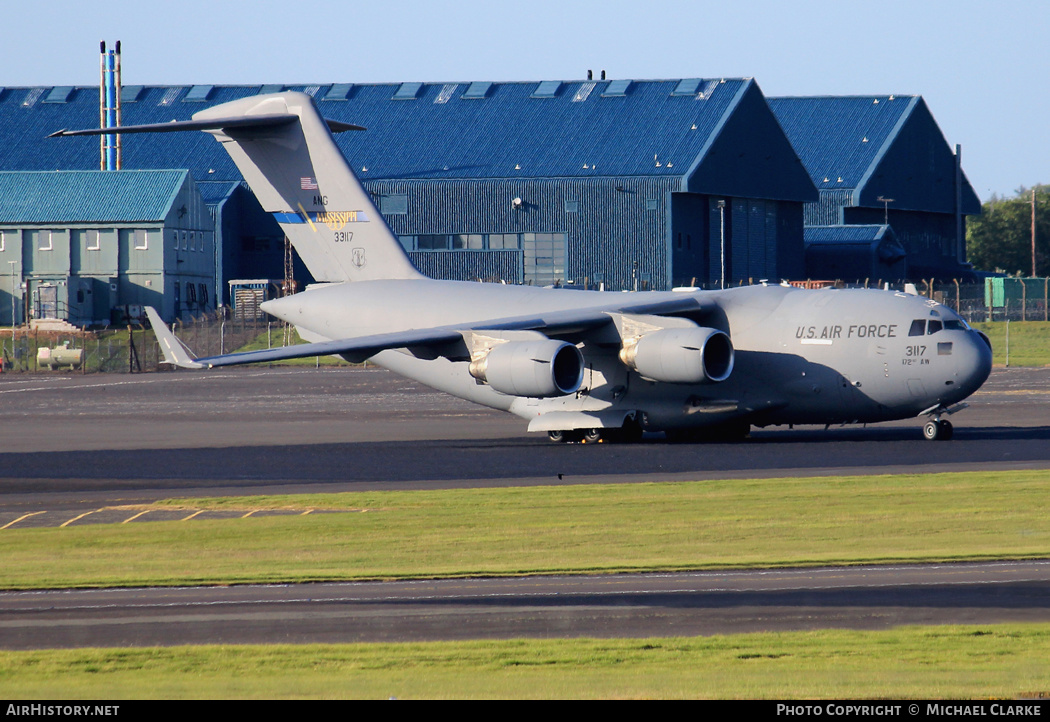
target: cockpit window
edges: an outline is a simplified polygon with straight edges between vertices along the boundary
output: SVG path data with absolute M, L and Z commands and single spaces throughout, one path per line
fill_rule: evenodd
M 941 321 L 937 320 L 930 320 L 928 324 L 927 331 L 927 335 L 932 335 L 941 330 L 943 325 Z
M 944 321 L 944 326 L 945 330 L 967 330 L 968 328 L 967 324 L 963 320 L 959 319 L 957 320 L 949 319 Z
M 925 334 L 926 321 L 922 319 L 912 321 L 908 336 L 921 336 Z

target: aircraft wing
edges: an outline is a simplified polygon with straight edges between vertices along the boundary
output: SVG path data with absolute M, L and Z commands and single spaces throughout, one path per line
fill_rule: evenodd
M 713 305 L 691 295 L 678 299 L 667 299 L 653 302 L 616 304 L 605 307 L 563 310 L 540 314 L 482 320 L 477 322 L 391 332 L 263 350 L 200 358 L 194 358 L 163 322 L 153 307 L 146 307 L 146 312 L 159 341 L 165 362 L 185 368 L 199 369 L 329 355 L 349 355 L 363 360 L 383 350 L 398 348 L 438 348 L 463 341 L 464 333 L 480 330 L 500 331 L 511 330 L 535 330 L 550 336 L 583 332 L 612 323 L 612 313 L 667 315 L 691 315 L 709 310 Z

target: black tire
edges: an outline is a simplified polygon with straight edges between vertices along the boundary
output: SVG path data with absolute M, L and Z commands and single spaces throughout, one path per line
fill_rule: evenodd
M 548 434 L 550 440 L 557 443 L 564 443 L 568 440 L 566 432 L 562 430 L 555 430 L 553 431 L 549 431 Z
M 585 443 L 598 443 L 602 437 L 602 430 L 597 428 L 583 430 L 582 441 Z
M 941 426 L 941 433 L 937 440 L 952 440 L 954 433 L 953 425 L 948 420 L 943 420 L 940 422 Z
M 941 431 L 940 427 L 937 421 L 931 420 L 925 423 L 922 430 L 924 438 L 931 441 L 936 440 L 940 437 Z

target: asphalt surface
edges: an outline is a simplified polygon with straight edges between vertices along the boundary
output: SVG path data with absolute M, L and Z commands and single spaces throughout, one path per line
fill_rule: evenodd
M 1050 467 L 1050 369 L 997 370 L 965 411 L 951 417 L 957 431 L 953 442 L 923 441 L 918 419 L 866 427 L 756 429 L 748 441 L 736 444 L 668 444 L 659 435 L 637 444 L 562 445 L 550 443 L 544 435 L 526 434 L 524 421 L 434 392 L 378 369 L 263 369 L 141 375 L 0 377 L 0 527 L 10 522 L 10 514 L 33 508 L 81 509 L 203 493 L 240 494 L 403 488 L 607 482 L 655 480 Z
M 380 370 L 307 368 L 134 375 L 0 376 L 0 541 L 4 529 L 113 522 L 146 523 L 167 516 L 133 507 L 160 498 L 199 495 L 573 483 L 1050 467 L 1050 369 L 998 369 L 966 410 L 954 416 L 956 438 L 948 443 L 923 441 L 918 419 L 870 427 L 755 429 L 750 440 L 737 444 L 671 444 L 656 436 L 632 445 L 560 445 L 524 432 L 525 422 L 439 394 Z M 900 624 L 1050 620 L 1050 564 L 958 565 L 676 575 L 638 575 L 212 589 L 0 592 L 0 648 L 217 642 L 338 641 L 527 636 L 639 636 L 832 627 L 879 628 Z M 171 511 L 190 523 L 207 516 Z
M 907 624 L 985 624 L 1047 620 L 1050 615 L 1050 561 L 971 564 L 894 566 L 733 572 L 547 577 L 199 588 L 0 592 L 0 647 L 11 649 L 189 644 L 302 643 L 506 638 L 690 636 L 733 633 L 838 628 L 879 630 Z

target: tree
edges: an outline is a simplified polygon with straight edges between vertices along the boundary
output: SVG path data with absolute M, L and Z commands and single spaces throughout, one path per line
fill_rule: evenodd
M 983 205 L 982 216 L 967 219 L 967 248 L 968 260 L 979 270 L 1003 272 L 1027 276 L 1032 273 L 1031 244 L 1031 207 L 1032 189 L 1021 187 L 1013 198 L 1001 198 L 995 195 Z M 1037 275 L 1050 275 L 1050 185 L 1036 185 L 1036 269 Z

